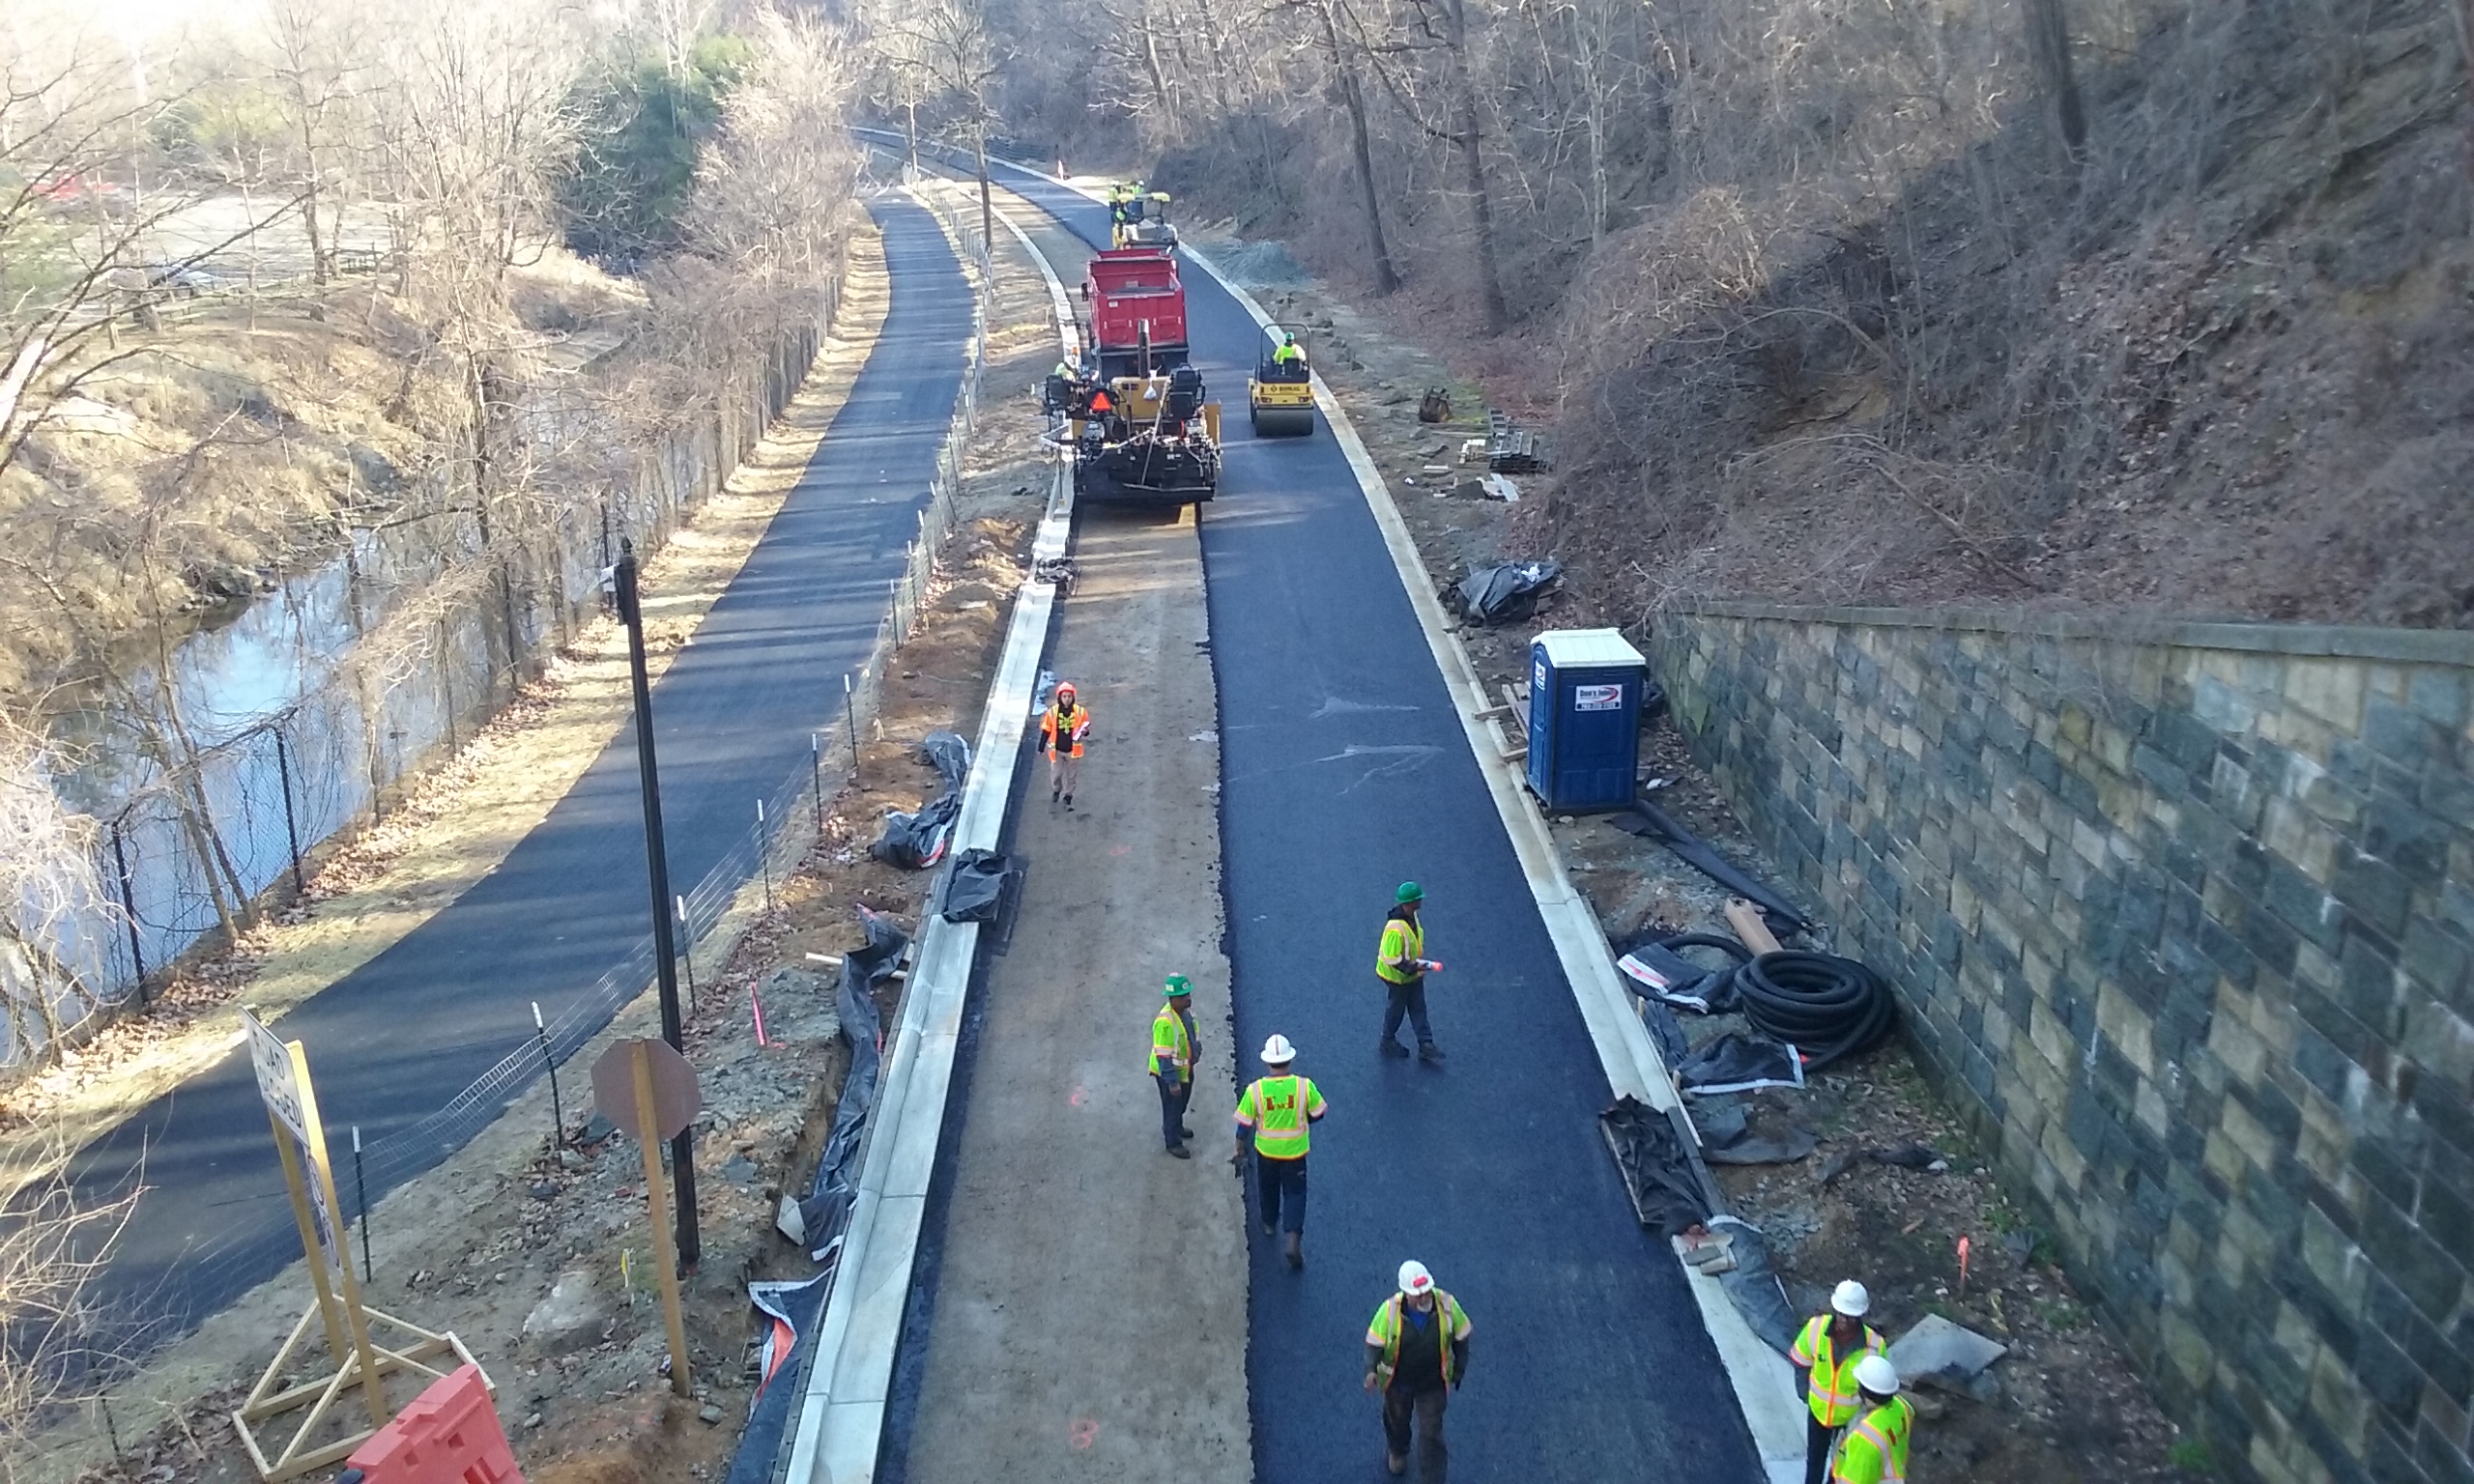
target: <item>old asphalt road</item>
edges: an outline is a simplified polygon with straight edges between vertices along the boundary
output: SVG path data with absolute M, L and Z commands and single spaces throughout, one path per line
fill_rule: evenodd
M 1242 1347 L 1247 1274 L 1238 1188 L 1226 1163 L 1233 1081 L 1217 849 L 1217 738 L 1195 526 L 1190 514 L 1084 511 L 1076 551 L 1080 585 L 1065 605 L 1050 668 L 1075 683 L 1098 721 L 1075 813 L 1050 808 L 1040 763 L 1025 783 L 1012 844 L 1029 864 L 1008 951 L 990 961 L 964 1031 L 966 1102 L 940 1174 L 942 1220 L 931 1218 L 911 1307 L 913 1333 L 896 1379 L 883 1480 L 929 1484 L 1045 1478 L 1240 1484 L 1251 1478 Z M 1181 1162 L 1165 1155 L 1156 1092 L 1143 1070 L 1150 1022 L 1169 973 L 1189 975 L 1203 1059 L 1190 1114 L 1194 1157 Z
M 927 492 L 939 440 L 955 402 L 973 318 L 970 290 L 933 217 L 904 197 L 885 194 L 869 203 L 883 232 L 893 297 L 880 337 L 800 484 L 654 693 L 671 878 L 683 892 L 747 836 L 756 799 L 774 790 L 809 754 L 809 731 L 839 712 L 842 674 L 864 664 Z M 371 1142 L 417 1124 L 532 1035 L 531 1001 L 554 1017 L 647 931 L 643 838 L 633 734 L 623 731 L 501 867 L 404 940 L 285 1017 L 281 1032 L 305 1042 L 331 1131 L 358 1124 Z M 100 1284 L 102 1310 L 184 1329 L 300 1256 L 274 1153 L 245 1057 L 236 1053 L 82 1151 L 72 1169 L 79 1190 L 92 1198 L 142 1182 L 146 1189 Z M 397 1181 L 443 1160 L 461 1138 L 420 1150 Z
M 1471 1380 L 1451 1407 L 1449 1466 L 1462 1479 L 1597 1484 L 1610 1478 L 1759 1479 L 1763 1470 L 1678 1265 L 1639 1229 L 1593 1122 L 1608 1092 L 1594 1047 L 1384 544 L 1333 437 L 1256 442 L 1229 418 L 1225 478 L 1200 523 L 1223 746 L 1222 835 L 1238 1051 L 1251 1052 L 1274 1030 L 1291 1037 L 1334 1109 L 1315 1135 L 1305 1272 L 1290 1274 L 1268 1241 L 1251 1236 L 1247 1366 L 1257 1476 L 1271 1484 L 1382 1476 L 1375 1403 L 1360 1390 L 1363 1328 L 1403 1257 L 1421 1258 L 1468 1305 L 1478 1335 Z M 1452 1058 L 1444 1069 L 1378 1058 L 1373 946 L 1394 887 L 1407 877 L 1426 885 L 1432 954 L 1449 964 L 1430 994 L 1437 1034 Z M 1241 398 L 1256 328 L 1242 307 L 1206 273 L 1188 272 L 1190 321 L 1209 385 L 1224 403 Z M 1092 241 L 1105 236 L 1102 209 L 1030 175 L 1007 170 L 1003 182 Z M 1224 1339 L 1174 1309 L 1152 1316 L 1169 1336 L 1205 1348 Z M 1123 1179 L 1148 1168 L 1129 1154 Z

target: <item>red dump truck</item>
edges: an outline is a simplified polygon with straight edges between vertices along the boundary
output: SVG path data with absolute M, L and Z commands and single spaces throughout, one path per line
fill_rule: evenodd
M 1177 270 L 1173 245 L 1144 244 L 1098 251 L 1089 261 L 1082 292 L 1089 309 L 1085 343 L 1093 348 L 1101 381 L 1165 372 L 1187 363 L 1189 356 L 1185 300 Z

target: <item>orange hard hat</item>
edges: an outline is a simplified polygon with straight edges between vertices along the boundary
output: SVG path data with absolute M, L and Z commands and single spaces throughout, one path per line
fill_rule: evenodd
M 1056 694 L 1061 697 L 1079 695 L 1076 687 L 1070 682 L 1061 682 L 1056 688 Z

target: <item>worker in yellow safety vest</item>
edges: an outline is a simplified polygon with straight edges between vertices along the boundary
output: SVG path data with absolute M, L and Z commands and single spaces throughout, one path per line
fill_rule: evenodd
M 1430 1063 L 1443 1061 L 1443 1053 L 1434 1042 L 1426 1009 L 1424 980 L 1425 973 L 1441 971 L 1442 963 L 1424 958 L 1424 938 L 1421 913 L 1424 892 L 1416 881 L 1401 882 L 1395 893 L 1395 903 L 1384 922 L 1375 970 L 1386 988 L 1387 1004 L 1380 1048 L 1386 1056 L 1407 1056 L 1409 1051 L 1396 1039 L 1404 1015 L 1415 1032 L 1420 1059 Z
M 1292 1072 L 1296 1050 L 1283 1035 L 1270 1035 L 1260 1053 L 1268 1074 L 1248 1085 L 1235 1110 L 1236 1151 L 1231 1159 L 1241 1170 L 1250 1151 L 1254 1158 L 1260 1223 L 1266 1237 L 1285 1229 L 1285 1260 L 1292 1270 L 1302 1268 L 1302 1234 L 1308 1189 L 1307 1169 L 1310 1125 L 1326 1116 L 1327 1104 L 1311 1079 Z
M 1273 356 L 1274 365 L 1283 380 L 1305 380 L 1306 355 L 1293 332 L 1283 332 L 1283 340 L 1276 349 Z
M 1861 1395 L 1861 1414 L 1840 1440 L 1830 1477 L 1831 1484 L 1904 1484 L 1915 1413 L 1913 1405 L 1899 1394 L 1902 1383 L 1894 1364 L 1884 1355 L 1867 1355 L 1856 1363 L 1856 1377 Z
M 1191 983 L 1185 975 L 1169 975 L 1165 982 L 1163 1002 L 1153 1021 L 1149 1069 L 1159 1092 L 1162 1108 L 1162 1130 L 1167 1154 L 1182 1160 L 1192 1157 L 1183 1141 L 1193 1133 L 1183 1123 L 1193 1091 L 1193 1073 L 1197 1044 L 1191 1009 Z
M 1865 1356 L 1883 1355 L 1886 1346 L 1881 1334 L 1863 1322 L 1870 1306 L 1869 1292 L 1862 1283 L 1850 1279 L 1837 1284 L 1831 1298 L 1831 1312 L 1808 1319 L 1790 1351 L 1793 1363 L 1802 1372 L 1809 1412 L 1805 1484 L 1824 1484 L 1838 1433 L 1856 1418 L 1858 1408 L 1857 1366 Z
M 1387 1470 L 1395 1476 L 1404 1473 L 1411 1446 L 1413 1417 L 1422 1428 L 1431 1450 L 1443 1447 L 1442 1421 L 1449 1391 L 1463 1383 L 1469 1356 L 1471 1324 L 1457 1300 L 1437 1286 L 1422 1262 L 1408 1260 L 1398 1270 L 1397 1292 L 1377 1307 L 1365 1337 L 1367 1352 L 1365 1389 L 1382 1392 Z
M 1061 799 L 1065 810 L 1073 812 L 1075 788 L 1091 721 L 1089 709 L 1079 705 L 1076 687 L 1069 682 L 1056 686 L 1053 702 L 1042 715 L 1039 748 L 1050 756 L 1052 807 Z

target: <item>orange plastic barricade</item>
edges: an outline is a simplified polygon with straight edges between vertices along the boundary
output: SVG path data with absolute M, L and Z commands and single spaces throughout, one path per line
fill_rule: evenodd
M 485 1378 L 477 1364 L 467 1364 L 433 1384 L 351 1454 L 337 1484 L 523 1484 L 493 1404 Z

